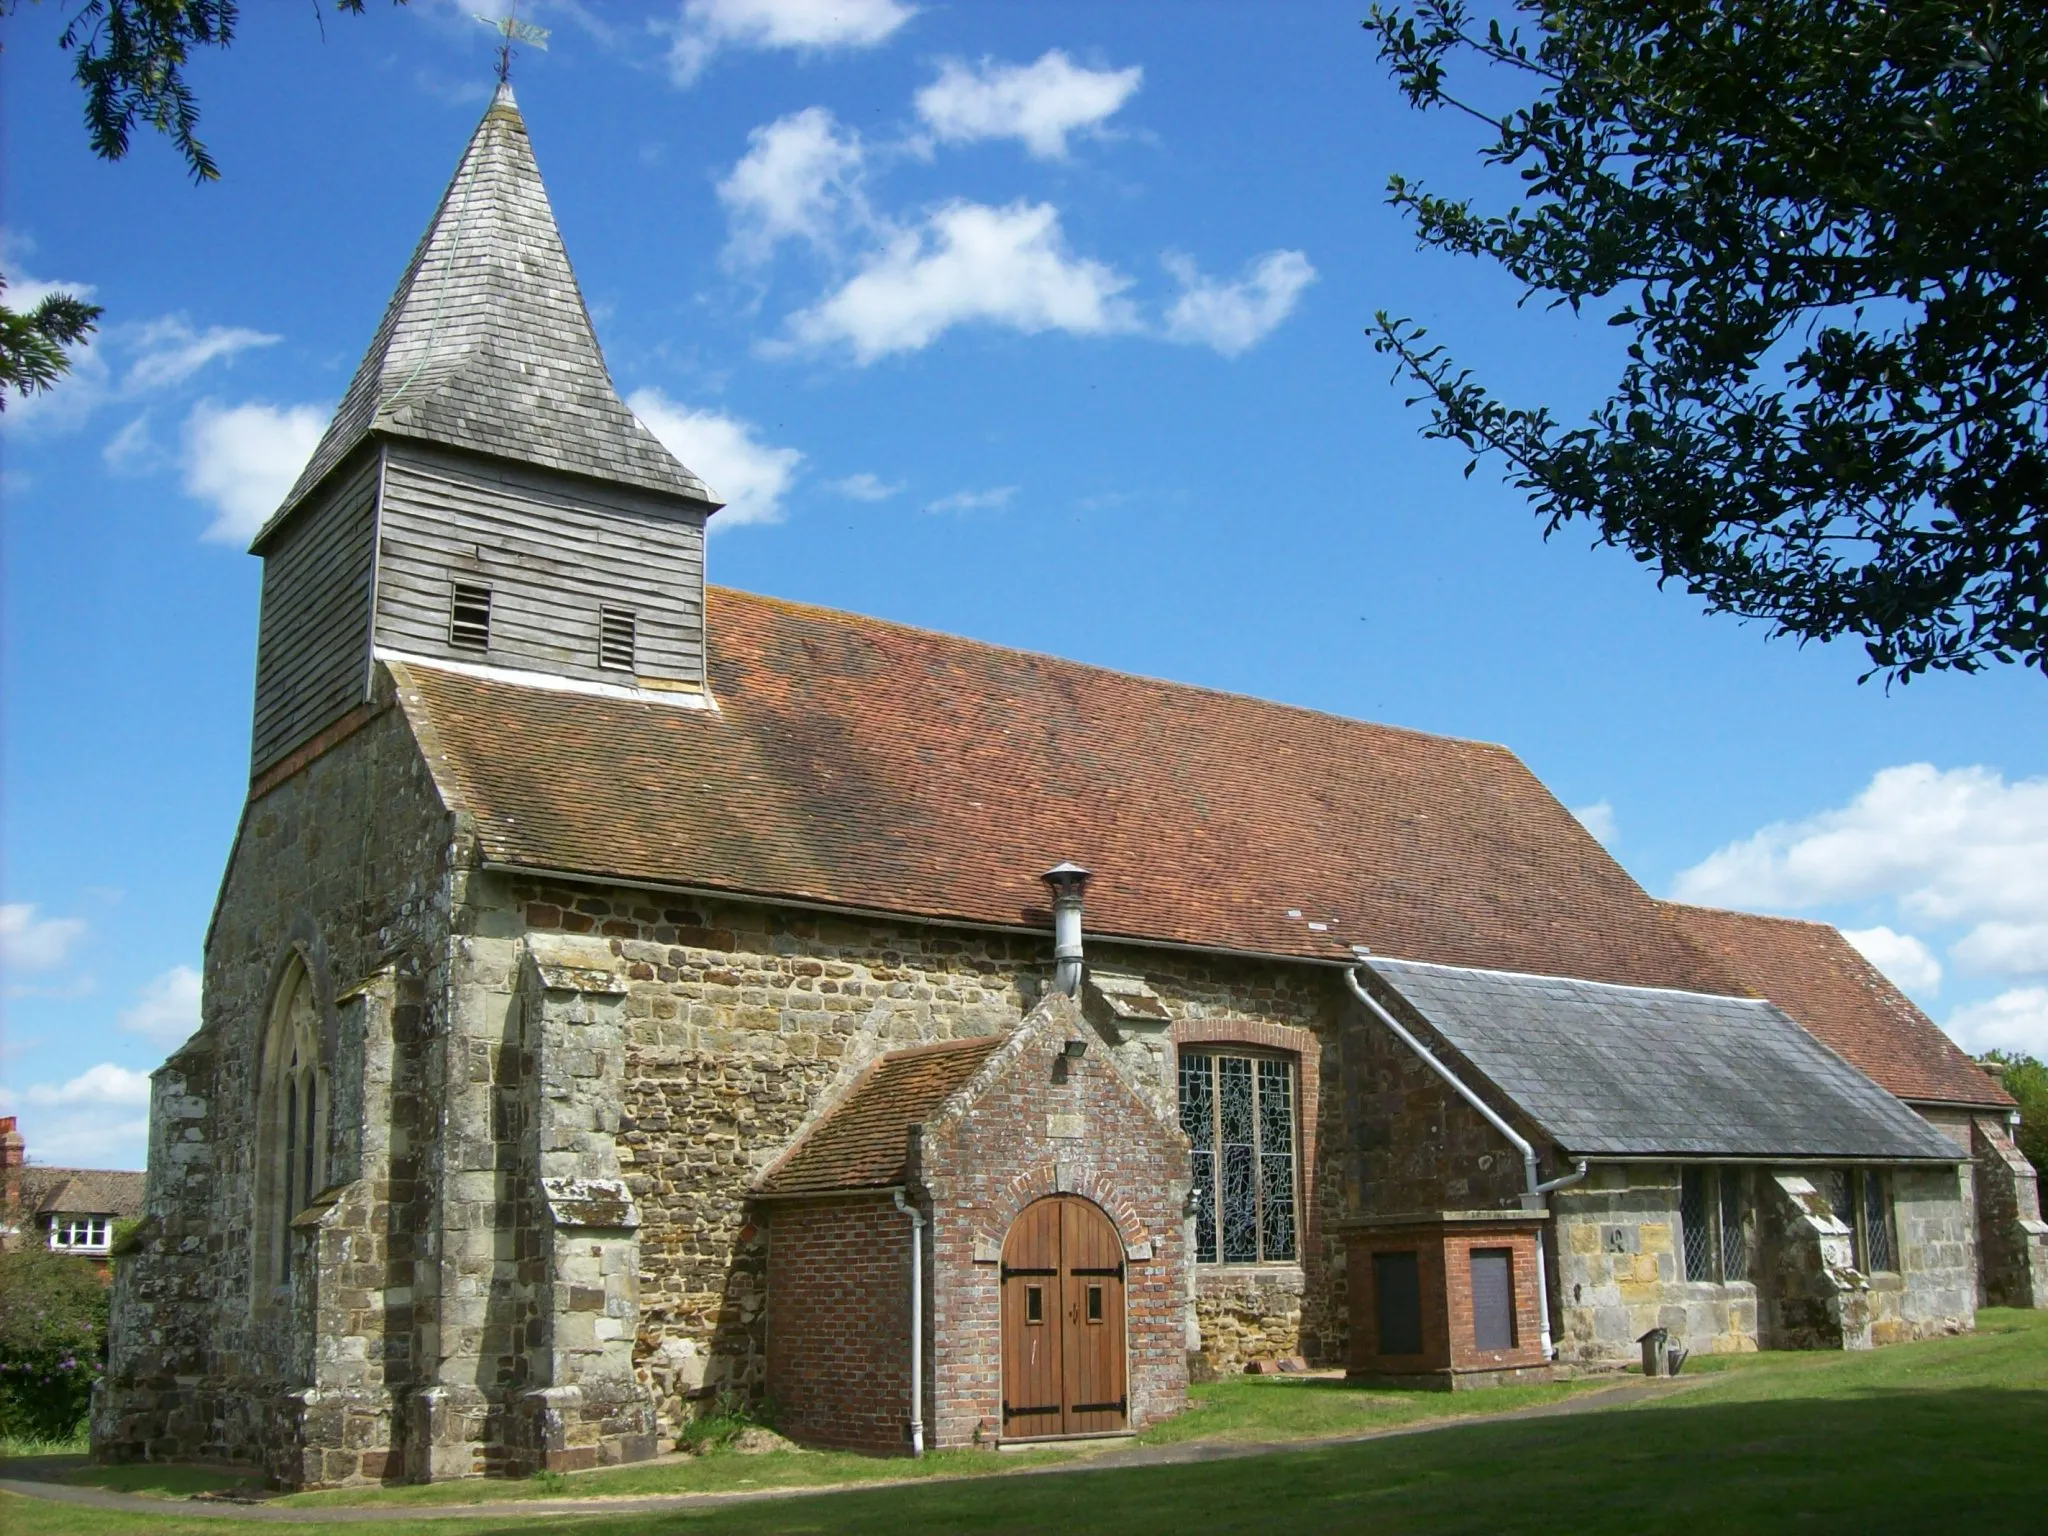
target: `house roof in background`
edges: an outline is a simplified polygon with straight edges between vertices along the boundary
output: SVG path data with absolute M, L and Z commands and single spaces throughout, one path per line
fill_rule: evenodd
M 108 1215 L 122 1220 L 143 1215 L 147 1174 L 138 1171 L 61 1168 L 30 1164 L 20 1169 L 22 1208 L 32 1215 Z
M 1474 1067 L 1568 1153 L 1579 1156 L 1765 1157 L 1959 1161 L 1968 1155 L 1767 1001 L 1375 959 L 1366 965 Z
M 1748 989 L 1770 998 L 1810 1032 L 1886 1089 L 1906 1100 L 2008 1108 L 2014 1103 L 2009 1093 L 1843 938 L 1839 930 L 1826 924 L 1667 903 L 1696 943 L 1711 953 Z
M 710 671 L 717 713 L 526 686 L 410 664 L 393 668 L 445 793 L 473 815 L 486 858 L 500 864 L 970 922 L 1049 929 L 1049 898 L 1039 873 L 1069 857 L 1093 869 L 1085 924 L 1092 935 L 1348 962 L 1353 944 L 1423 959 L 1708 990 L 1737 988 L 1507 749 L 1360 722 L 1231 694 L 1136 676 L 716 587 L 707 597 Z
M 277 514 L 254 541 L 258 550 L 286 515 L 374 431 L 412 437 L 697 500 L 715 500 L 700 478 L 680 464 L 619 398 L 598 345 L 512 92 L 502 84 L 478 127 L 321 442 Z
M 827 1111 L 757 1185 L 757 1192 L 770 1195 L 821 1194 L 901 1185 L 907 1176 L 908 1137 L 911 1127 L 926 1123 L 958 1088 L 967 1083 L 1007 1037 L 992 1036 L 925 1045 L 888 1053 L 871 1065 L 840 1102 Z

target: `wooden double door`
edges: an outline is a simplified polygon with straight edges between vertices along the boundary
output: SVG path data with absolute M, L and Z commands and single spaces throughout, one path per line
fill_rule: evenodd
M 1006 1238 L 1002 1262 L 1003 1428 L 1004 1438 L 1023 1439 L 1122 1430 L 1128 1423 L 1125 1329 L 1125 1270 L 1122 1244 L 1112 1223 L 1100 1208 L 1078 1195 L 1053 1195 L 1035 1202 L 1020 1213 Z

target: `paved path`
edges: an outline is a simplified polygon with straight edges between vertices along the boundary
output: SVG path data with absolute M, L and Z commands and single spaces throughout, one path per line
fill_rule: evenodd
M 1129 1445 L 1087 1453 L 1082 1459 L 1043 1466 L 1019 1465 L 1013 1472 L 945 1478 L 900 1478 L 825 1485 L 717 1492 L 532 1499 L 497 1498 L 456 1505 L 293 1506 L 264 1502 L 226 1502 L 142 1496 L 55 1481 L 78 1465 L 75 1458 L 22 1461 L 9 1466 L 10 1477 L 0 1478 L 0 1491 L 98 1510 L 170 1518 L 309 1524 L 334 1524 L 490 1517 L 506 1520 L 598 1515 L 624 1515 L 709 1509 L 744 1502 L 800 1498 L 1000 1476 L 1057 1476 L 1133 1467 L 1181 1465 L 1328 1449 L 1452 1428 L 1605 1411 L 1667 1397 L 1707 1383 L 1712 1377 L 1666 1382 L 1637 1381 L 1597 1390 L 1545 1405 L 1506 1412 L 1442 1419 L 1318 1439 L 1278 1442 L 1191 1441 L 1155 1446 Z

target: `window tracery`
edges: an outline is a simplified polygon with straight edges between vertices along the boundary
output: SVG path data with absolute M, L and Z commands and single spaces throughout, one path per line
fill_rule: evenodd
M 319 1014 L 311 982 L 302 962 L 294 960 L 278 993 L 259 1063 L 257 1178 L 256 1182 L 254 1303 L 259 1309 L 271 1304 L 292 1279 L 291 1222 L 325 1185 L 327 1125 L 327 1081 L 319 1050 Z

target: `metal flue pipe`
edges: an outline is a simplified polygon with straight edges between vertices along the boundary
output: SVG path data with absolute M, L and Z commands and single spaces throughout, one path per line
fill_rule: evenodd
M 1052 890 L 1055 927 L 1055 962 L 1053 989 L 1069 997 L 1079 993 L 1083 967 L 1082 915 L 1084 894 L 1091 872 L 1072 861 L 1065 861 L 1043 873 L 1042 878 Z

